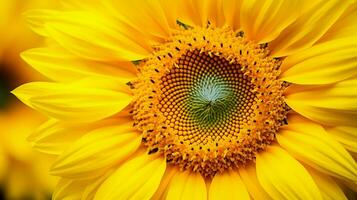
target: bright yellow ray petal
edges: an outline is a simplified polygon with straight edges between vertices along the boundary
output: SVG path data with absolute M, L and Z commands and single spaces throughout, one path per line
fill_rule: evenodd
M 311 177 L 305 168 L 297 161 L 292 157 L 284 150 L 279 147 L 275 146 L 268 147 L 263 153 L 257 155 L 256 164 L 257 175 L 258 179 L 262 186 L 269 195 L 274 199 L 287 199 L 291 200 L 295 199 L 297 200 L 304 199 L 322 199 L 319 190 Z
M 186 24 L 193 25 L 202 26 L 206 26 L 208 22 L 215 25 L 221 25 L 223 21 L 220 17 L 223 12 L 222 9 L 222 1 L 218 0 L 203 0 L 199 1 L 193 0 L 174 0 L 176 4 L 172 4 L 180 11 L 177 14 L 177 19 Z
M 23 102 L 29 106 L 44 113 L 49 116 L 54 118 L 63 120 L 86 121 L 96 121 L 110 116 L 124 109 L 131 101 L 131 95 L 128 94 L 121 91 L 115 91 L 111 89 L 99 88 L 92 87 L 83 83 L 79 84 L 67 84 L 43 82 L 33 82 L 20 86 L 12 92 Z
M 97 175 L 108 168 L 125 160 L 133 153 L 137 150 L 141 142 L 141 138 L 139 133 L 133 130 L 131 122 L 120 125 L 112 126 L 100 128 L 92 131 L 82 137 L 71 146 L 62 154 L 56 160 L 51 169 L 51 173 L 58 176 L 69 178 L 84 178 Z
M 62 121 L 51 119 L 44 123 L 40 126 L 28 137 L 28 141 L 30 141 L 35 149 L 39 151 L 47 154 L 51 154 L 58 155 L 68 148 L 68 146 L 81 137 L 85 134 L 92 130 L 106 126 L 110 126 L 124 123 L 129 121 L 132 119 L 125 117 L 120 118 L 116 118 L 106 119 L 93 123 L 82 123 Z
M 85 200 L 90 199 L 94 199 L 95 196 L 99 188 L 103 183 L 103 182 L 107 180 L 107 179 L 114 171 L 115 170 L 111 169 L 104 174 L 94 180 L 89 183 L 83 191 L 81 199 Z
M 81 180 L 67 179 L 61 178 L 58 182 L 56 187 L 53 193 L 52 198 L 54 200 L 70 200 L 89 199 L 93 199 L 95 193 L 99 187 L 99 185 L 113 172 L 109 171 L 108 172 L 99 177 L 92 179 Z
M 109 63 L 92 61 L 81 58 L 69 53 L 62 49 L 58 48 L 53 48 L 49 47 L 47 48 L 43 48 L 31 49 L 26 51 L 21 54 L 21 57 L 30 65 L 45 76 L 55 81 L 64 82 L 74 81 L 83 78 L 87 76 L 100 76 L 107 77 L 113 79 L 118 79 L 129 81 L 136 77 L 137 71 L 134 65 L 130 62 L 121 62 Z
M 329 1 L 321 1 L 314 6 L 310 8 L 310 10 L 304 13 L 292 24 L 283 31 L 281 33 L 276 39 L 269 44 L 273 56 L 280 57 L 290 55 L 298 51 L 311 47 L 316 41 L 320 39 L 323 35 L 336 21 L 351 4 L 351 0 L 333 0 Z
M 357 106 L 356 102 L 357 96 L 357 79 L 349 79 L 332 85 L 320 86 L 304 86 L 294 85 L 289 88 L 286 93 L 286 102 L 294 111 L 314 121 L 331 126 L 352 126 L 356 125 L 357 113 Z
M 242 181 L 238 173 L 233 171 L 229 171 L 222 174 L 216 174 L 213 179 L 209 189 L 209 199 L 212 200 L 230 199 L 233 200 L 248 200 L 250 199 L 249 194 Z
M 271 198 L 262 187 L 257 178 L 256 169 L 256 168 L 255 164 L 254 164 L 239 168 L 239 172 L 240 176 L 248 191 L 250 195 L 254 199 L 258 200 L 262 199 L 266 200 L 270 200 Z
M 308 168 L 309 174 L 311 175 L 319 189 L 324 200 L 347 200 L 347 198 L 338 184 L 332 178 L 325 174 L 319 172 L 310 168 Z
M 233 29 L 233 30 L 237 30 L 240 29 L 241 25 L 240 24 L 240 13 L 241 5 L 243 1 L 241 0 L 223 0 L 222 3 L 222 7 L 225 20 L 225 25 L 227 25 Z
M 301 11 L 301 2 L 297 0 L 269 0 L 265 1 L 255 0 L 251 0 L 249 1 L 243 1 L 241 9 L 241 20 L 242 28 L 248 38 L 249 39 L 257 42 L 258 43 L 265 43 L 269 42 L 273 40 L 289 25 L 295 21 L 298 17 Z
M 166 162 L 164 158 L 160 155 L 148 155 L 145 153 L 125 163 L 116 171 L 102 184 L 97 193 L 94 199 L 97 200 L 103 200 L 134 199 L 141 200 L 150 199 L 157 189 L 159 185 L 166 168 Z
M 134 60 L 139 60 L 144 58 L 151 53 L 151 49 L 147 46 L 142 46 L 143 44 L 135 41 L 121 32 L 120 27 L 111 20 L 107 19 L 103 16 L 94 13 L 82 11 L 61 11 L 35 10 L 27 13 L 27 17 L 35 31 L 40 32 L 56 41 L 63 47 L 73 53 L 84 58 L 102 61 L 114 61 L 123 60 L 127 61 Z
M 336 82 L 350 77 L 357 74 L 357 37 L 346 38 L 333 40 L 318 44 L 310 48 L 296 54 L 287 57 L 283 62 L 281 67 L 283 71 L 281 78 L 286 81 L 297 84 L 327 84 Z
M 162 41 L 170 36 L 170 27 L 168 19 L 166 18 L 166 14 L 159 0 L 146 1 L 138 0 L 127 1 L 125 0 L 117 1 L 119 0 L 107 0 L 108 7 L 112 7 L 115 17 L 145 34 L 147 34 L 152 38 L 157 38 Z
M 357 2 L 355 2 L 350 8 L 345 11 L 344 15 L 341 16 L 336 22 L 329 30 L 318 42 L 325 42 L 331 40 L 338 39 L 346 37 L 356 36 L 357 34 L 357 23 L 355 23 L 357 18 Z
M 81 199 L 82 193 L 86 186 L 89 182 L 88 180 L 86 181 L 76 181 L 69 179 L 60 179 L 56 187 L 52 197 L 53 200 L 76 200 Z
M 280 145 L 298 159 L 314 168 L 326 173 L 330 174 L 330 175 L 357 183 L 357 164 L 348 152 L 336 141 L 327 134 L 323 128 L 324 127 L 298 116 L 289 116 L 289 125 L 284 127 L 277 136 L 278 141 Z
M 159 186 L 157 190 L 154 195 L 153 195 L 151 199 L 154 200 L 158 200 L 165 199 L 167 195 L 168 190 L 168 186 L 174 175 L 179 172 L 179 169 L 175 167 L 171 166 L 167 166 L 166 171 L 165 169 L 165 174 L 164 174 Z
M 342 144 L 346 149 L 355 153 L 357 153 L 357 127 L 352 127 L 336 126 L 338 127 L 334 127 L 326 128 L 327 133 L 332 137 Z
M 182 200 L 189 199 L 202 200 L 206 200 L 207 198 L 207 190 L 206 186 L 205 181 L 202 176 L 198 173 L 186 171 L 182 171 L 184 172 L 179 172 L 175 174 L 170 183 L 168 187 L 168 193 L 166 199 L 169 200 Z

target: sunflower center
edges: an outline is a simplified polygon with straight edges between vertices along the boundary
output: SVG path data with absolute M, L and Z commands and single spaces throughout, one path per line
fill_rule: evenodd
M 166 157 L 167 161 L 182 168 L 200 172 L 205 176 L 211 176 L 226 169 L 243 165 L 249 161 L 254 160 L 256 153 L 262 150 L 275 140 L 275 134 L 285 119 L 286 110 L 282 96 L 284 85 L 278 78 L 280 62 L 270 57 L 266 48 L 249 42 L 243 37 L 228 28 L 209 28 L 204 29 L 196 28 L 182 31 L 173 36 L 171 40 L 156 49 L 155 55 L 141 62 L 139 79 L 131 84 L 136 95 L 133 112 L 135 126 L 144 133 L 143 142 L 149 149 L 149 153 L 163 153 Z
M 205 76 L 194 85 L 189 93 L 188 99 L 184 104 L 188 106 L 187 111 L 197 122 L 203 126 L 211 126 L 223 121 L 229 114 L 233 111 L 236 104 L 236 98 L 234 93 L 234 89 L 227 83 L 223 80 L 218 77 L 210 76 Z

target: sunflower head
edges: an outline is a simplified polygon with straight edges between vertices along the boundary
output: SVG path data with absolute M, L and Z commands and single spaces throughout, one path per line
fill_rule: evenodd
M 47 38 L 51 45 L 23 52 L 22 56 L 28 63 L 53 81 L 28 83 L 13 91 L 24 103 L 51 117 L 30 138 L 38 150 L 59 156 L 50 172 L 62 178 L 54 195 L 55 200 L 76 197 L 99 200 L 140 199 L 256 199 L 345 199 L 345 195 L 336 179 L 354 189 L 357 182 L 357 164 L 348 151 L 356 152 L 356 58 L 356 3 L 348 0 L 303 2 L 295 0 L 266 1 L 250 0 L 207 0 L 199 1 L 183 0 L 121 1 L 107 0 L 80 2 L 65 0 L 63 10 L 40 10 L 28 12 L 29 21 L 34 31 Z
M 269 52 L 264 45 L 258 45 L 248 41 L 240 32 L 235 32 L 230 27 L 220 28 L 208 26 L 205 28 L 193 27 L 179 31 L 163 45 L 157 46 L 154 55 L 140 62 L 138 79 L 128 84 L 133 88 L 134 98 L 133 115 L 135 126 L 144 133 L 143 140 L 151 152 L 159 152 L 164 154 L 168 163 L 178 165 L 184 169 L 190 169 L 211 177 L 217 172 L 221 172 L 231 167 L 238 167 L 254 159 L 256 153 L 264 149 L 266 145 L 274 141 L 276 132 L 283 123 L 287 110 L 282 95 L 285 89 L 284 82 L 278 79 L 280 61 L 269 56 Z

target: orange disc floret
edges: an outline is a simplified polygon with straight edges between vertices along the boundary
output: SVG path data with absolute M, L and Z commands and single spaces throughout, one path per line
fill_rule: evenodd
M 287 107 L 284 102 L 282 95 L 286 86 L 278 77 L 279 73 L 280 61 L 271 57 L 265 46 L 255 44 L 246 40 L 243 35 L 228 28 L 193 28 L 177 32 L 169 41 L 161 46 L 157 46 L 153 56 L 141 62 L 139 66 L 140 73 L 138 79 L 132 83 L 135 96 L 133 115 L 135 127 L 144 132 L 143 142 L 149 149 L 149 153 L 163 153 L 167 161 L 182 168 L 197 171 L 207 177 L 230 168 L 237 167 L 255 159 L 255 155 L 275 140 L 275 135 L 280 126 L 286 121 Z

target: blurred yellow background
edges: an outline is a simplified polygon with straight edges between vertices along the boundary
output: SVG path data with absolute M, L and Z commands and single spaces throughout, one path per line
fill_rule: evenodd
M 27 9 L 50 8 L 59 4 L 54 0 L 1 0 L 0 4 L 0 106 L 0 199 L 11 199 L 15 200 L 30 199 L 50 199 L 51 191 L 55 184 L 56 180 L 48 175 L 48 169 L 51 162 L 49 157 L 34 151 L 26 140 L 26 138 L 43 120 L 42 116 L 33 112 L 22 104 L 10 94 L 11 90 L 22 84 L 31 80 L 42 80 L 41 76 L 24 63 L 20 58 L 19 54 L 24 50 L 32 47 L 41 45 L 42 41 L 29 29 L 24 20 L 23 14 Z

